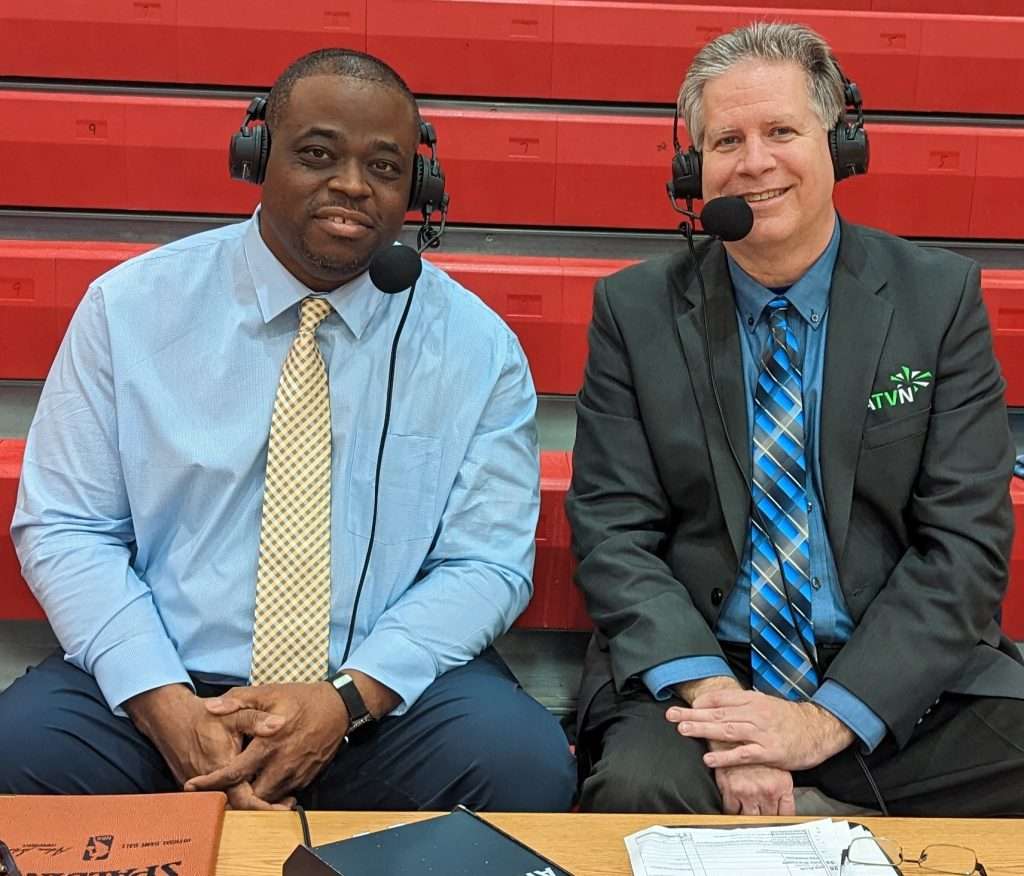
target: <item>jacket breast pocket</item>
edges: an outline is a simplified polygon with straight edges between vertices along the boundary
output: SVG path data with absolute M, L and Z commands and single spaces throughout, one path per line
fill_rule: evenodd
M 441 444 L 439 438 L 432 436 L 389 434 L 386 441 L 380 478 L 375 541 L 384 544 L 393 544 L 420 539 L 432 538 L 438 522 L 438 489 L 441 460 Z M 377 431 L 357 430 L 348 482 L 347 511 L 347 529 L 358 536 L 369 538 L 372 520 L 375 475 L 380 437 Z
M 864 449 L 872 449 L 890 445 L 926 433 L 928 428 L 931 412 L 929 408 L 884 423 L 866 428 L 862 435 L 862 445 Z

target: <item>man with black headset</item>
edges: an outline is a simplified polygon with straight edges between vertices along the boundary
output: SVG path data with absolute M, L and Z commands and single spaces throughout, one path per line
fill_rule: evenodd
M 49 376 L 30 432 L 12 534 L 28 581 L 45 610 L 64 651 L 45 661 L 0 695 L 0 793 L 124 793 L 221 788 L 234 808 L 282 808 L 294 801 L 318 808 L 565 810 L 575 787 L 573 758 L 557 720 L 522 691 L 490 643 L 513 623 L 530 598 L 539 480 L 534 387 L 516 336 L 482 302 L 432 265 L 383 296 L 366 269 L 398 238 L 407 208 L 428 214 L 444 207 L 441 167 L 417 152 L 421 141 L 434 146 L 406 84 L 382 61 L 356 52 L 325 49 L 295 61 L 279 78 L 266 103 L 266 126 L 248 127 L 258 103 L 231 145 L 233 174 L 263 184 L 262 203 L 251 220 L 180 240 L 119 266 L 93 283 L 78 309 Z
M 856 87 L 844 81 L 827 44 L 815 33 L 798 25 L 758 23 L 719 37 L 699 51 L 682 86 L 678 107 L 697 149 L 676 156 L 674 194 L 679 198 L 742 197 L 754 215 L 752 228 L 673 256 L 634 266 L 597 284 L 585 382 L 579 394 L 573 481 L 567 504 L 579 561 L 578 578 L 597 629 L 588 652 L 580 696 L 581 807 L 594 810 L 793 814 L 795 786 L 813 786 L 842 801 L 910 816 L 1024 814 L 1024 665 L 994 619 L 1004 591 L 1013 526 L 1007 488 L 1013 459 L 1003 395 L 974 263 L 941 250 L 923 248 L 838 218 L 832 200 L 835 181 L 867 170 L 868 152 Z

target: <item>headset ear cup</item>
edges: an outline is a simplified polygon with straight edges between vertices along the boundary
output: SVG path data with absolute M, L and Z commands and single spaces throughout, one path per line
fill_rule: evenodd
M 834 177 L 837 182 L 852 176 L 865 174 L 869 170 L 870 150 L 867 133 L 862 125 L 845 123 L 842 119 L 828 134 L 829 147 L 833 165 Z
M 684 152 L 677 149 L 672 161 L 672 170 L 671 193 L 674 200 L 692 199 L 697 200 L 702 198 L 702 155 L 691 146 Z
M 229 173 L 232 178 L 261 185 L 265 176 L 270 146 L 270 131 L 266 125 L 252 125 L 252 121 L 264 121 L 267 103 L 266 97 L 256 97 L 250 103 L 240 130 L 232 135 L 229 147 Z
M 262 184 L 265 180 L 270 150 L 270 129 L 264 124 L 254 128 L 253 134 L 255 139 L 254 150 L 256 158 L 254 180 L 255 184 Z
M 423 205 L 422 193 L 423 189 L 424 178 L 426 171 L 425 167 L 426 161 L 423 155 L 417 154 L 414 159 L 414 163 L 409 200 L 408 205 L 408 210 L 417 212 L 421 210 Z
M 422 155 L 416 154 L 409 204 L 409 211 L 420 212 L 428 208 L 432 211 L 440 209 L 445 195 L 445 177 L 439 161 L 435 157 L 427 158 Z

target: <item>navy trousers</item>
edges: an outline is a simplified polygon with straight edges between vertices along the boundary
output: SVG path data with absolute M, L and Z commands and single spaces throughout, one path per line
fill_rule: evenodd
M 461 803 L 475 810 L 528 811 L 565 811 L 572 805 L 576 783 L 575 764 L 564 733 L 554 717 L 522 690 L 500 656 L 491 648 L 485 654 L 437 679 L 404 716 L 382 718 L 377 734 L 365 743 L 342 745 L 334 759 L 310 785 L 296 794 L 306 808 L 345 810 L 448 810 Z M 0 696 L 0 793 L 123 794 L 181 790 L 158 751 L 130 720 L 112 714 L 92 677 L 54 655 L 29 671 Z M 215 696 L 227 689 L 196 683 L 199 696 Z

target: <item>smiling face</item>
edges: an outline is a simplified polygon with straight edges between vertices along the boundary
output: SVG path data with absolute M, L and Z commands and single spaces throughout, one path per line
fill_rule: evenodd
M 754 214 L 754 228 L 744 240 L 728 245 L 731 252 L 761 259 L 784 248 L 789 257 L 802 252 L 812 261 L 827 245 L 835 222 L 832 196 L 834 177 L 826 131 L 811 104 L 807 75 L 796 63 L 749 60 L 737 64 L 705 85 L 703 96 L 704 130 L 702 183 L 705 200 L 729 194 L 745 197 Z
M 408 98 L 394 88 L 372 81 L 337 75 L 314 75 L 296 81 L 278 124 L 272 130 L 272 146 L 263 187 L 260 232 L 272 254 L 298 279 L 313 291 L 330 291 L 364 272 L 375 254 L 393 243 L 400 233 L 408 202 L 419 132 L 415 112 Z

